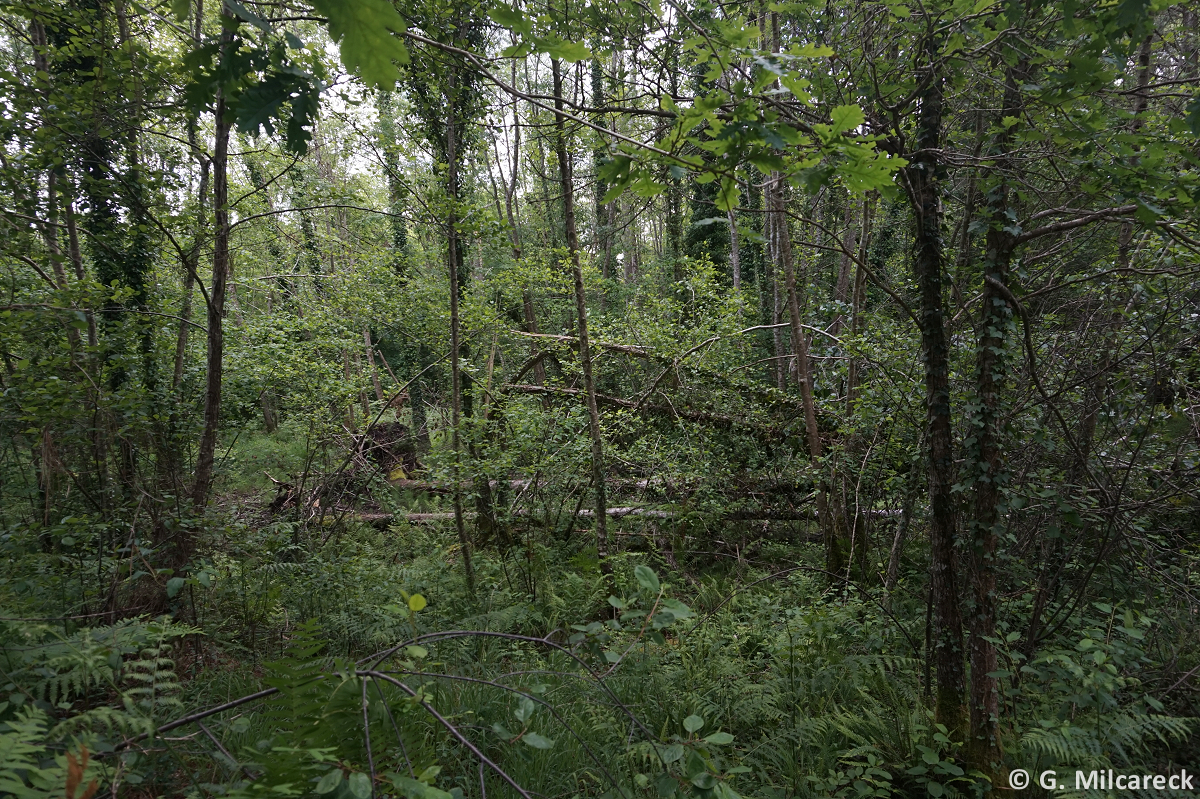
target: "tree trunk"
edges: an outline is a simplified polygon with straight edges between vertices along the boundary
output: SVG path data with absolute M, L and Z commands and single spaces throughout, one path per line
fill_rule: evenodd
M 730 266 L 732 287 L 736 291 L 741 289 L 741 264 L 739 235 L 734 211 L 731 207 L 727 212 L 730 229 Z
M 595 514 L 594 519 L 597 553 L 603 574 L 611 576 L 611 565 L 608 561 L 608 547 L 604 455 L 587 324 L 587 308 L 579 254 L 579 243 L 576 229 L 572 173 L 563 110 L 563 89 L 559 61 L 551 58 L 556 116 L 555 117 L 556 147 L 564 210 L 564 230 L 570 257 L 578 325 L 579 350 L 589 421 L 589 430 L 592 446 L 591 466 L 593 487 L 595 492 Z
M 364 340 L 364 345 L 375 395 L 378 402 L 384 403 L 387 398 L 384 393 L 374 355 L 374 346 L 370 334 L 369 328 L 364 328 L 363 334 Z
M 451 71 L 449 113 L 446 120 L 447 192 L 450 209 L 447 221 L 447 255 L 450 289 L 452 395 L 451 399 L 452 415 L 453 478 L 454 482 L 453 503 L 456 529 L 463 557 L 464 572 L 469 593 L 475 594 L 475 576 L 472 559 L 472 544 L 465 527 L 460 479 L 462 464 L 462 453 L 460 427 L 462 412 L 462 380 L 460 360 L 460 331 L 459 304 L 461 257 L 457 224 L 459 192 L 457 141 L 457 91 L 456 70 L 452 66 Z
M 995 780 L 1001 757 L 998 722 L 999 710 L 999 685 L 993 674 L 997 669 L 997 651 L 994 643 L 996 618 L 997 550 L 1003 484 L 1007 481 L 1003 449 L 1003 420 L 1001 396 L 1007 378 L 1006 343 L 1013 321 L 1013 309 L 1008 300 L 1009 265 L 1015 242 L 1009 217 L 1008 152 L 1014 127 L 999 124 L 1000 131 L 994 139 L 991 159 L 997 182 L 987 193 L 987 229 L 982 305 L 976 369 L 976 413 L 972 428 L 976 447 L 975 503 L 969 552 L 972 603 L 968 619 L 970 668 L 970 733 L 966 753 L 969 763 Z M 1010 67 L 1007 72 L 1001 117 L 1021 118 L 1017 71 Z
M 779 262 L 778 243 L 774 231 L 776 224 L 775 215 L 771 210 L 773 202 L 773 184 L 764 188 L 764 204 L 767 210 L 764 214 L 764 238 L 766 242 L 766 256 L 764 274 L 764 289 L 763 293 L 764 305 L 770 308 L 770 321 L 773 358 L 772 362 L 776 386 L 780 391 L 785 389 L 788 364 L 783 341 L 781 296 L 779 290 L 779 279 L 776 266 Z
M 194 512 L 201 513 L 207 505 L 215 459 L 215 452 L 219 428 L 222 397 L 224 304 L 229 266 L 229 245 L 230 227 L 228 205 L 228 150 L 230 126 L 225 117 L 226 104 L 223 91 L 218 89 L 215 111 L 215 146 L 212 161 L 214 217 L 214 246 L 212 283 L 208 298 L 206 383 L 204 399 L 204 426 L 199 444 L 192 496 Z M 232 19 L 223 5 L 221 14 L 223 24 L 221 37 L 222 49 L 227 49 L 232 39 Z M 180 542 L 185 550 L 177 554 L 182 564 L 190 554 L 191 540 Z
M 835 298 L 839 304 L 839 309 L 830 327 L 831 334 L 835 336 L 839 335 L 845 321 L 844 307 L 852 304 L 852 293 L 851 279 L 854 262 L 853 254 L 857 247 L 857 210 L 859 203 L 852 197 L 847 196 L 844 218 L 844 230 L 842 238 L 838 273 L 835 286 Z
M 858 260 L 854 274 L 851 316 L 851 335 L 857 337 L 861 332 L 861 320 L 865 298 L 866 273 L 863 267 L 869 257 L 873 206 L 872 197 L 864 198 L 862 209 L 862 226 L 858 249 Z M 852 418 L 860 380 L 860 360 L 851 355 L 848 368 L 847 388 L 846 397 L 848 418 Z
M 612 262 L 611 232 L 608 225 L 608 204 L 603 201 L 609 186 L 599 175 L 603 162 L 608 156 L 608 141 L 598 133 L 592 155 L 593 169 L 596 176 L 594 186 L 595 237 L 596 250 L 600 263 L 601 273 L 605 280 L 611 279 Z M 590 72 L 592 103 L 595 108 L 603 108 L 605 103 L 603 72 L 599 58 L 593 58 L 590 63 Z M 603 114 L 596 114 L 594 122 L 598 127 L 604 127 L 605 119 Z
M 809 455 L 814 468 L 823 469 L 820 462 L 824 452 L 818 428 L 812 386 L 812 374 L 807 335 L 802 327 L 790 229 L 785 213 L 786 201 L 784 193 L 779 184 L 781 177 L 778 173 L 772 173 L 773 182 L 769 192 L 770 204 L 767 211 L 773 218 L 771 230 L 776 243 L 773 249 L 778 256 L 784 279 L 792 345 L 801 396 Z M 819 523 L 825 548 L 825 569 L 831 575 L 840 575 L 845 566 L 839 531 L 830 512 L 828 483 L 823 478 L 816 499 Z
M 885 594 L 890 596 L 898 581 L 898 575 L 900 562 L 911 525 L 919 483 L 920 471 L 917 464 L 912 463 L 906 485 L 900 519 L 897 526 L 889 556 L 884 586 Z
M 77 280 L 82 283 L 86 278 L 82 254 L 79 241 L 78 230 L 74 206 L 74 195 L 65 198 L 63 209 L 68 238 L 68 252 Z M 89 309 L 85 312 L 88 328 L 88 347 L 94 350 L 98 345 L 98 332 L 93 311 Z M 64 191 L 68 186 L 64 181 Z
M 408 243 L 406 223 L 403 217 L 405 194 L 405 187 L 400 178 L 397 137 L 392 94 L 388 92 L 381 94 L 379 104 L 379 131 L 388 194 L 389 212 L 390 245 L 392 253 L 392 267 L 395 273 L 402 278 L 406 277 L 405 255 Z
M 943 304 L 945 263 L 941 237 L 942 218 L 941 180 L 944 169 L 940 159 L 944 107 L 943 86 L 938 42 L 930 38 L 923 45 L 926 62 L 918 67 L 919 109 L 915 152 L 904 174 L 909 201 L 914 212 L 914 245 L 913 267 L 920 296 L 920 330 L 926 392 L 928 467 L 930 506 L 931 586 L 934 623 L 934 653 L 937 679 L 936 720 L 957 736 L 963 732 L 963 696 L 965 681 L 962 623 L 956 567 L 956 509 L 952 490 L 955 483 L 949 376 L 949 353 Z

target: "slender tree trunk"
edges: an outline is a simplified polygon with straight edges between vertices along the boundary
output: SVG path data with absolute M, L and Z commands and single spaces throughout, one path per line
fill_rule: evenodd
M 59 207 L 58 170 L 52 168 L 47 175 L 47 224 L 42 226 L 42 233 L 49 255 L 55 283 L 60 291 L 66 292 L 69 286 L 59 239 Z M 71 352 L 78 352 L 80 341 L 79 332 L 72 324 L 66 324 L 65 331 Z M 44 29 L 42 35 L 44 39 Z
M 773 358 L 771 362 L 777 388 L 783 390 L 786 386 L 786 376 L 788 368 L 787 356 L 784 351 L 782 323 L 782 309 L 777 266 L 779 262 L 778 241 L 774 232 L 776 224 L 773 193 L 777 190 L 772 182 L 764 188 L 763 236 L 766 243 L 762 297 L 764 306 L 770 308 L 770 318 L 772 349 Z
M 452 68 L 450 86 L 450 111 L 446 119 L 447 191 L 450 208 L 447 221 L 447 256 L 450 288 L 452 403 L 452 445 L 454 453 L 453 470 L 453 503 L 456 529 L 463 557 L 464 572 L 469 592 L 475 594 L 475 576 L 472 558 L 472 544 L 465 526 L 461 485 L 462 447 L 460 430 L 462 411 L 462 380 L 460 358 L 460 329 L 459 304 L 461 257 L 457 224 L 459 193 L 457 138 L 457 91 L 456 70 Z
M 182 382 L 188 344 L 191 319 L 196 263 L 187 263 L 180 308 L 180 318 L 177 329 L 172 382 L 172 391 L 177 394 Z M 187 257 L 192 262 L 192 256 L 190 252 Z
M 739 236 L 735 214 L 732 208 L 727 211 L 730 230 L 730 265 L 732 286 L 735 291 L 740 290 L 742 280 Z
M 551 58 L 556 115 L 555 122 L 557 158 L 563 198 L 565 235 L 570 255 L 578 327 L 579 349 L 589 421 L 589 430 L 592 446 L 592 481 L 595 494 L 595 513 L 594 520 L 597 552 L 603 573 L 611 576 L 611 565 L 608 560 L 607 510 L 603 443 L 595 387 L 587 323 L 587 308 L 579 254 L 579 243 L 576 229 L 572 173 L 563 108 L 563 89 L 559 61 Z
M 608 204 L 603 201 L 609 186 L 599 175 L 604 160 L 608 155 L 608 140 L 601 134 L 597 133 L 592 155 L 593 169 L 596 175 L 594 185 L 594 207 L 596 222 L 596 251 L 599 257 L 602 277 L 607 281 L 611 276 L 612 266 L 611 262 L 612 250 L 610 239 L 611 233 L 608 227 Z M 604 85 L 602 65 L 599 58 L 593 58 L 590 63 L 590 72 L 592 103 L 595 108 L 603 108 L 605 103 Z M 604 127 L 605 115 L 597 112 L 594 121 L 599 127 Z
M 770 191 L 771 204 L 768 210 L 773 219 L 771 230 L 776 243 L 773 248 L 779 259 L 779 265 L 783 273 L 791 338 L 801 397 L 809 455 L 814 467 L 821 470 L 820 462 L 823 456 L 823 448 L 818 427 L 812 385 L 812 372 L 807 336 L 801 324 L 799 295 L 795 274 L 794 255 L 786 212 L 786 197 L 779 184 L 781 177 L 778 173 L 772 173 L 773 185 Z M 825 569 L 832 575 L 840 575 L 845 565 L 839 532 L 830 511 L 828 482 L 823 478 L 816 499 L 818 518 L 825 547 Z
M 383 152 L 383 162 L 388 193 L 389 211 L 390 246 L 392 251 L 392 268 L 401 279 L 406 277 L 405 255 L 408 243 L 406 222 L 402 216 L 406 191 L 400 176 L 397 135 L 394 117 L 395 113 L 392 93 L 386 92 L 380 95 L 379 106 L 379 128 L 380 146 Z
M 87 278 L 80 245 L 74 205 L 74 192 L 69 181 L 63 180 L 63 192 L 70 192 L 63 200 L 63 213 L 67 233 L 68 253 L 77 280 L 81 286 Z M 107 493 L 107 468 L 105 432 L 102 425 L 93 425 L 92 438 L 92 454 L 94 461 L 94 472 L 101 506 L 105 506 Z M 94 313 L 90 308 L 84 311 L 87 324 L 87 340 L 89 353 L 95 353 L 98 348 L 98 332 Z M 99 415 L 97 391 L 93 390 L 91 396 L 93 418 Z
M 871 196 L 863 200 L 862 213 L 862 226 L 858 250 L 858 260 L 854 274 L 851 317 L 851 333 L 853 337 L 859 336 L 861 332 L 866 276 L 863 266 L 869 258 L 873 204 Z M 857 396 L 860 379 L 860 360 L 851 355 L 848 367 L 847 388 L 846 397 L 848 418 L 853 418 L 854 406 Z
M 942 216 L 941 180 L 944 167 L 940 160 L 944 105 L 940 45 L 931 37 L 922 44 L 925 63 L 918 67 L 919 107 L 915 153 L 904 173 L 908 195 L 915 216 L 913 269 L 920 296 L 920 329 L 926 391 L 928 466 L 930 509 L 931 586 L 934 623 L 934 656 L 937 678 L 936 719 L 956 737 L 963 732 L 964 654 L 956 556 L 956 511 L 953 490 L 955 479 L 949 376 L 949 351 L 943 303 L 945 262 L 941 236 Z
M 627 217 L 626 225 L 627 239 L 625 271 L 626 282 L 632 282 L 640 272 L 640 244 L 641 244 L 637 210 L 626 205 Z M 678 272 L 679 266 L 677 261 L 676 269 Z
M 63 212 L 68 238 L 68 252 L 77 280 L 81 283 L 87 279 L 80 246 L 73 196 L 65 197 Z M 94 350 L 98 345 L 98 332 L 93 311 L 89 309 L 85 312 L 88 328 L 88 347 Z M 64 183 L 64 191 L 68 185 Z
M 920 470 L 917 464 L 912 464 L 910 468 L 910 472 L 907 480 L 900 519 L 897 526 L 889 556 L 884 586 L 885 594 L 890 597 L 898 581 L 899 567 L 908 534 L 910 529 L 919 487 Z
M 375 395 L 377 400 L 381 403 L 386 402 L 386 398 L 379 375 L 374 355 L 374 347 L 371 337 L 369 328 L 364 328 L 363 334 L 364 340 L 364 345 Z
M 510 179 L 504 182 L 505 203 L 504 208 L 509 227 L 511 250 L 514 261 L 520 261 L 523 253 L 515 209 L 515 197 L 518 184 L 519 154 L 521 135 L 521 126 L 517 104 L 515 100 L 513 104 L 514 126 L 514 152 L 512 158 Z M 537 334 L 539 330 L 532 293 L 528 288 L 522 288 L 522 307 L 526 332 Z M 533 367 L 534 385 L 545 385 L 545 366 L 539 359 Z M 530 356 L 536 358 L 540 351 L 536 338 L 530 340 Z M 515 86 L 516 78 L 516 71 L 514 62 L 511 78 Z M 549 408 L 549 397 L 543 397 L 544 407 Z M 497 153 L 497 165 L 499 169 L 499 159 Z
M 835 286 L 835 298 L 841 306 L 830 327 L 831 334 L 835 336 L 839 335 L 844 324 L 845 316 L 842 308 L 853 303 L 851 280 L 854 262 L 852 255 L 857 248 L 857 210 L 859 202 L 847 195 L 844 217 L 844 230 L 842 238 L 838 273 Z
M 187 133 L 190 152 L 197 161 L 200 167 L 197 195 L 197 207 L 193 242 L 183 260 L 183 286 L 176 339 L 171 388 L 173 394 L 178 395 L 182 381 L 191 321 L 194 285 L 207 222 L 207 197 L 210 175 L 210 159 L 202 153 L 197 142 L 197 120 L 193 118 L 188 120 Z M 202 39 L 203 13 L 203 0 L 195 0 L 193 42 L 198 48 Z
M 970 667 L 970 734 L 966 755 L 973 766 L 995 778 L 1002 754 L 999 741 L 999 685 L 993 674 L 997 669 L 997 651 L 994 643 L 996 618 L 997 551 L 1003 483 L 1007 481 L 1003 444 L 1002 392 L 1007 378 L 1007 339 L 1013 323 L 1013 310 L 1008 301 L 1009 264 L 1016 241 L 1009 221 L 1008 152 L 1014 127 L 1001 125 L 992 147 L 992 167 L 998 178 L 987 194 L 987 228 L 982 305 L 976 369 L 976 413 L 972 427 L 976 446 L 975 504 L 969 553 L 972 602 L 968 618 Z M 1020 118 L 1019 76 L 1012 67 L 1007 69 L 1002 117 Z
M 229 267 L 229 243 L 230 229 L 228 205 L 228 150 L 230 126 L 225 117 L 226 104 L 223 91 L 218 89 L 215 111 L 215 143 L 213 159 L 214 247 L 211 288 L 209 293 L 207 313 L 207 359 L 203 430 L 199 444 L 192 497 L 194 512 L 201 513 L 207 505 L 215 460 L 215 452 L 219 430 L 222 397 L 224 304 Z M 232 19 L 223 5 L 221 14 L 223 25 L 221 37 L 222 49 L 227 48 L 232 39 Z M 180 563 L 186 562 L 190 554 L 191 538 L 181 542 L 182 549 L 177 555 Z

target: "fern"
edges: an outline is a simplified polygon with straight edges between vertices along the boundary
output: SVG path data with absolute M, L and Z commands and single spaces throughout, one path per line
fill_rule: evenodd
M 1156 744 L 1168 744 L 1186 739 L 1190 731 L 1189 720 L 1171 717 L 1130 712 L 1123 712 L 1106 718 L 1104 725 L 1092 728 L 1086 728 L 1067 722 L 1055 725 L 1047 723 L 1026 732 L 1021 740 L 1021 746 L 1028 754 L 1056 763 L 1109 767 L 1115 763 L 1129 765 L 1135 764 L 1139 756 L 1146 756 Z
M 65 754 L 55 751 L 47 744 L 49 719 L 45 712 L 35 707 L 24 707 L 19 710 L 14 718 L 0 724 L 0 795 L 17 799 L 44 799 L 55 796 L 72 795 L 69 785 L 88 786 L 82 793 L 86 796 L 93 796 L 105 775 L 99 763 L 87 757 L 86 748 L 77 757 L 75 753 Z M 0 704 L 0 714 L 9 708 L 6 702 Z
M 82 735 L 85 739 L 107 734 L 131 735 L 151 731 L 155 719 L 181 709 L 180 686 L 170 654 L 172 641 L 199 631 L 164 618 L 159 620 L 132 619 L 107 626 L 83 629 L 68 635 L 46 625 L 27 625 L 1 650 L 12 689 L 16 689 L 16 696 L 27 697 L 61 711 L 56 718 L 46 717 L 46 740 L 59 742 Z
M 178 696 L 181 687 L 174 670 L 174 661 L 167 656 L 171 648 L 168 638 L 172 633 L 159 629 L 153 631 L 153 638 L 140 652 L 138 658 L 126 662 L 123 677 L 131 686 L 124 691 L 127 707 L 130 702 L 140 711 L 153 721 L 161 709 L 172 711 L 183 708 Z
M 291 733 L 301 740 L 305 737 L 302 729 L 315 726 L 320 719 L 329 693 L 329 676 L 324 670 L 324 659 L 319 657 L 326 645 L 321 638 L 321 625 L 315 620 L 310 620 L 298 626 L 281 659 L 266 664 L 268 676 L 264 680 L 265 684 L 279 689 L 279 693 L 267 704 L 264 715 L 279 731 Z

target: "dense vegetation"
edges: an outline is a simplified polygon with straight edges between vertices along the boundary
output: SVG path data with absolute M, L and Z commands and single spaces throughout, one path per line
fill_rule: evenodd
M 1009 770 L 1173 769 L 1195 764 L 1200 656 L 1200 12 L 1194 0 L 828 0 L 824 2 L 377 0 L 1 0 L 0 5 L 0 431 L 0 797 L 252 796 L 684 799 L 994 795 L 1009 790 Z

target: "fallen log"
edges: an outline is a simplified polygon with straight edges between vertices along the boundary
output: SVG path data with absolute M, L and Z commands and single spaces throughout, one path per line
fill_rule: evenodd
M 782 510 L 736 511 L 717 517 L 725 521 L 794 521 L 817 520 L 815 508 Z M 384 523 L 396 520 L 404 520 L 410 523 L 431 523 L 454 520 L 453 512 L 430 512 L 426 513 L 392 514 L 386 513 L 358 513 L 358 519 L 372 523 Z M 612 518 L 633 517 L 672 519 L 687 514 L 674 510 L 655 508 L 627 507 L 613 507 L 607 509 L 607 515 Z M 868 510 L 860 513 L 869 518 L 888 518 L 901 515 L 899 510 Z M 595 510 L 582 508 L 575 514 L 582 518 L 594 518 Z M 510 515 L 520 517 L 532 515 L 526 510 L 520 509 Z M 475 516 L 475 512 L 465 512 L 463 516 L 470 518 Z
M 645 411 L 706 423 L 724 425 L 737 424 L 741 426 L 756 429 L 744 419 L 737 419 L 727 415 L 681 409 L 671 405 L 643 404 L 639 407 L 637 402 L 607 395 L 596 394 L 596 402 L 602 406 Z M 584 395 L 582 390 L 573 388 L 524 384 L 504 384 L 502 390 L 519 393 L 580 398 Z
M 590 341 L 592 346 L 611 351 L 624 353 L 635 357 L 646 358 L 655 357 L 647 348 L 634 345 L 627 345 L 601 341 Z M 554 341 L 565 344 L 576 349 L 580 346 L 578 337 L 543 333 L 532 333 L 524 331 L 513 330 L 509 332 L 518 336 Z

